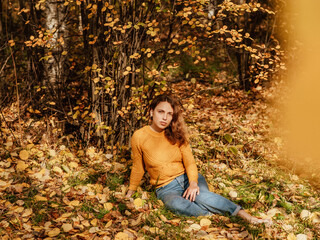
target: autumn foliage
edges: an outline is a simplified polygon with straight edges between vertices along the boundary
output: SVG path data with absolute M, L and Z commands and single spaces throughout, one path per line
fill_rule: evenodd
M 272 129 L 278 110 L 270 104 L 279 93 L 280 84 L 273 81 L 285 66 L 284 39 L 279 35 L 287 26 L 280 19 L 285 2 L 281 0 L 172 0 L 60 0 L 8 0 L 0 2 L 0 213 L 0 239 L 294 239 L 315 239 L 319 236 L 320 194 L 308 182 L 275 166 L 281 158 L 279 153 L 284 141 Z M 167 210 L 156 197 L 146 175 L 133 199 L 125 199 L 131 165 L 129 141 L 133 131 L 149 122 L 147 105 L 154 96 L 163 92 L 172 92 L 181 100 L 190 135 L 190 141 L 200 172 L 204 175 L 213 191 L 235 201 L 255 216 L 272 218 L 276 225 L 271 228 L 252 226 L 235 217 L 215 216 L 194 218 L 178 216 Z
M 77 132 L 83 146 L 92 143 L 111 151 L 116 146 L 126 144 L 133 131 L 146 121 L 146 107 L 151 98 L 159 92 L 168 91 L 172 82 L 184 79 L 191 82 L 204 81 L 215 87 L 234 85 L 247 91 L 254 87 L 263 87 L 279 69 L 284 68 L 283 53 L 276 29 L 277 10 L 284 4 L 280 1 L 212 1 L 206 0 L 180 1 L 105 1 L 66 0 L 62 1 L 43 0 L 39 1 L 7 1 L 2 3 L 1 27 L 2 61 L 1 75 L 6 77 L 7 81 L 1 81 L 2 89 L 1 103 L 13 103 L 17 95 L 26 100 L 27 111 L 33 116 L 59 119 L 59 126 L 64 133 Z

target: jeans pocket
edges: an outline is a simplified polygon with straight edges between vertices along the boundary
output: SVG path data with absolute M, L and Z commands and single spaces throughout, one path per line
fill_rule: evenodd
M 182 189 L 185 189 L 186 180 L 188 180 L 188 178 L 186 174 L 182 174 L 184 175 L 181 175 L 175 178 L 175 179 Z

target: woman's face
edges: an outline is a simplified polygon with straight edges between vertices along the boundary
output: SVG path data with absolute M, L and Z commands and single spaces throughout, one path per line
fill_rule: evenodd
M 152 122 L 151 126 L 155 131 L 160 132 L 162 131 L 169 126 L 172 120 L 173 116 L 173 110 L 172 105 L 167 102 L 160 102 L 155 108 L 155 109 L 150 111 L 150 115 L 152 116 Z

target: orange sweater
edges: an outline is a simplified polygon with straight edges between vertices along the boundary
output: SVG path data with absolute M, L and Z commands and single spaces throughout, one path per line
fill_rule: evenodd
M 129 190 L 136 190 L 146 170 L 150 176 L 150 183 L 158 188 L 171 182 L 175 178 L 185 173 L 186 172 L 190 182 L 193 181 L 197 182 L 198 178 L 198 174 L 196 165 L 190 146 L 187 144 L 180 146 L 171 144 L 164 135 L 164 131 L 160 133 L 153 131 L 148 125 L 134 132 L 131 141 L 133 164 L 130 179 Z

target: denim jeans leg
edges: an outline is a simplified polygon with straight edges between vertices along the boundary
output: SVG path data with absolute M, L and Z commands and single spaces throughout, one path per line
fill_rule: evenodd
M 201 216 L 210 215 L 210 211 L 209 213 L 205 208 L 200 207 L 197 203 L 193 202 L 190 201 L 182 197 L 183 194 L 185 190 L 183 184 L 185 176 L 181 175 L 175 179 L 167 185 L 156 190 L 157 197 L 161 200 L 162 200 L 166 207 L 175 213 L 179 215 L 192 216 Z
M 237 214 L 241 208 L 241 207 L 229 200 L 220 195 L 217 194 L 210 191 L 209 192 L 208 186 L 204 177 L 200 174 L 199 173 L 198 180 L 198 185 L 200 189 L 200 193 L 196 198 L 195 203 L 196 203 L 201 207 L 208 210 L 208 211 L 212 213 L 225 214 L 227 213 L 233 216 L 237 215 Z
M 211 215 L 212 213 L 221 214 L 225 214 L 227 213 L 234 216 L 242 208 L 231 201 L 219 195 L 209 191 L 208 186 L 204 177 L 200 173 L 198 179 L 198 185 L 200 189 L 200 194 L 196 196 L 194 203 L 182 197 L 184 191 L 188 188 L 189 184 L 188 179 L 186 174 L 179 176 L 168 184 L 156 190 L 157 197 L 162 200 L 166 207 L 177 214 L 189 216 L 200 216 Z

